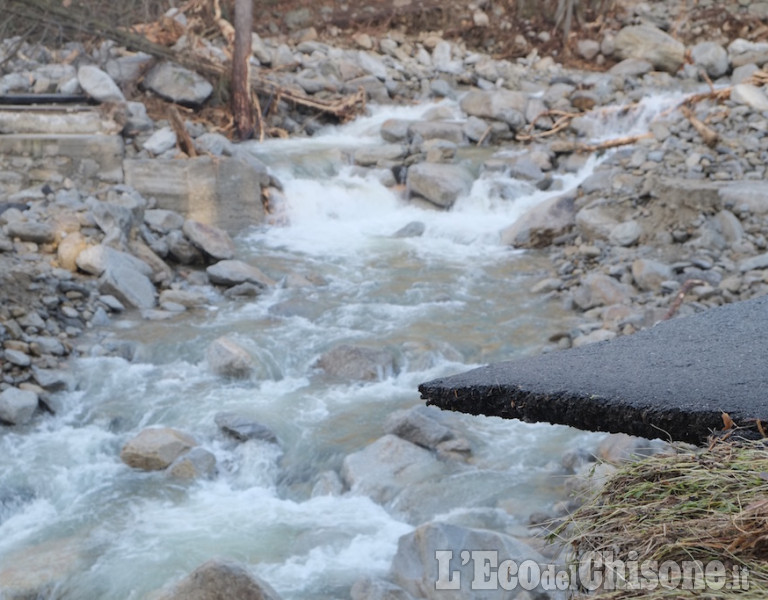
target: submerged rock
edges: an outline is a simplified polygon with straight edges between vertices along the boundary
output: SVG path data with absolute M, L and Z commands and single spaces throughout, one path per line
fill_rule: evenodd
M 314 366 L 322 369 L 330 376 L 351 380 L 373 381 L 387 377 L 394 371 L 394 359 L 388 351 L 384 350 L 346 344 L 342 344 L 332 349 L 321 356 Z
M 9 387 L 0 394 L 0 421 L 12 425 L 18 425 L 26 423 L 30 421 L 38 405 L 38 396 L 35 392 L 27 390 L 23 390 L 13 387 Z
M 245 566 L 234 561 L 215 559 L 202 564 L 167 591 L 157 596 L 158 600 L 280 600 L 280 596 L 269 584 L 249 571 Z
M 206 357 L 209 367 L 213 373 L 220 376 L 236 378 L 247 378 L 252 374 L 254 367 L 254 362 L 249 352 L 229 337 L 223 336 L 213 341 L 209 346 L 206 352 Z

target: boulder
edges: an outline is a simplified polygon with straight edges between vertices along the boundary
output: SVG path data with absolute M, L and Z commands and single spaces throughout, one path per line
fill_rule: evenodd
M 464 140 L 463 125 L 459 123 L 453 123 L 441 121 L 416 121 L 410 125 L 408 130 L 410 138 L 425 140 L 439 139 L 451 141 L 456 144 L 463 144 Z
M 252 374 L 254 367 L 253 359 L 248 351 L 230 338 L 223 336 L 213 341 L 208 347 L 206 353 L 206 357 L 210 370 L 217 375 L 226 377 L 237 378 L 247 378 Z
M 417 406 L 411 409 L 397 411 L 388 417 L 384 425 L 384 431 L 428 449 L 436 449 L 440 443 L 456 437 L 455 433 L 440 422 L 441 412 L 433 407 Z
M 491 530 L 469 528 L 442 522 L 430 522 L 399 538 L 398 549 L 391 563 L 390 579 L 415 597 L 430 600 L 468 600 L 480 597 L 477 590 L 473 589 L 472 583 L 480 571 L 482 558 L 476 554 L 471 561 L 473 551 L 496 555 L 499 563 L 491 568 L 492 573 L 506 571 L 502 561 L 509 560 L 519 565 L 527 559 L 541 566 L 551 562 L 527 545 L 511 536 Z M 493 589 L 483 590 L 482 599 L 498 598 L 506 600 L 521 597 L 529 598 L 528 593 L 519 586 L 509 592 L 498 586 Z M 452 582 L 459 583 L 459 589 L 450 589 L 449 576 Z M 538 587 L 531 591 L 544 597 L 542 588 Z
M 426 163 L 418 163 L 408 168 L 407 185 L 411 193 L 422 197 L 439 207 L 450 208 L 460 196 L 466 195 L 470 192 L 474 178 L 470 172 L 464 167 L 457 165 Z
M 216 425 L 226 434 L 241 442 L 245 442 L 249 440 L 261 440 L 273 443 L 278 443 L 276 435 L 271 429 L 264 425 L 246 417 L 232 412 L 220 412 L 215 415 L 214 420 Z
M 77 76 L 80 87 L 90 96 L 99 102 L 125 102 L 126 99 L 122 92 L 113 79 L 108 74 L 97 67 L 92 65 L 83 65 L 78 69 Z
M 148 89 L 167 100 L 184 105 L 198 106 L 207 100 L 213 92 L 213 87 L 210 83 L 195 72 L 168 61 L 157 64 L 147 73 L 144 79 L 144 86 Z
M 197 568 L 167 591 L 160 594 L 155 600 L 280 600 L 280 596 L 270 585 L 258 577 L 249 572 L 245 566 L 233 561 L 216 559 L 208 561 Z
M 161 292 L 159 300 L 161 304 L 169 302 L 177 304 L 187 308 L 196 308 L 208 305 L 209 301 L 207 295 L 201 292 L 186 290 L 169 289 Z
M 715 79 L 727 74 L 730 65 L 727 51 L 717 42 L 709 41 L 696 44 L 691 50 L 691 55 L 694 65 L 703 69 L 709 77 Z
M 101 293 L 113 295 L 123 303 L 135 308 L 144 309 L 154 308 L 156 301 L 156 289 L 149 277 L 139 271 L 127 266 L 119 266 L 105 271 L 99 279 L 99 289 Z
M 407 148 L 401 144 L 383 144 L 377 146 L 360 148 L 355 151 L 353 160 L 356 165 L 367 166 L 373 166 L 391 161 L 399 161 L 405 157 L 407 153 Z
M 632 264 L 632 276 L 638 288 L 643 291 L 658 291 L 663 281 L 667 281 L 673 278 L 673 272 L 670 266 L 655 260 L 649 259 L 637 259 Z
M 445 464 L 439 461 L 432 452 L 394 435 L 387 434 L 360 451 L 350 454 L 344 459 L 341 474 L 343 479 L 353 494 L 368 496 L 377 503 L 384 504 L 392 500 L 407 487 L 422 482 L 428 478 L 437 477 L 444 473 L 446 469 Z
M 117 250 L 111 247 L 100 244 L 85 249 L 79 253 L 76 259 L 76 265 L 83 271 L 92 275 L 99 276 L 107 271 L 115 269 L 132 269 L 146 276 L 152 276 L 152 271 L 151 267 L 139 259 L 128 253 Z
M 641 25 L 624 27 L 616 36 L 614 40 L 615 48 L 615 54 L 622 59 L 634 58 L 646 60 L 658 69 L 672 73 L 676 72 L 684 62 L 685 56 L 685 46 L 660 29 L 646 24 Z
M 394 372 L 394 362 L 392 354 L 385 350 L 346 344 L 342 344 L 324 353 L 313 366 L 323 369 L 327 375 L 341 379 L 350 380 L 373 381 L 385 378 Z
M 493 91 L 470 91 L 461 100 L 460 107 L 467 115 L 485 119 L 492 119 L 508 123 L 515 130 L 523 125 L 525 121 L 524 115 L 527 108 L 528 96 L 522 92 L 506 90 L 497 90 Z M 520 122 L 519 117 L 524 121 Z
M 403 238 L 418 237 L 422 236 L 426 228 L 425 224 L 420 221 L 412 221 L 407 224 L 395 232 L 392 236 L 394 238 Z
M 393 119 L 395 118 L 386 120 L 380 127 L 380 134 L 384 140 L 390 143 L 405 141 L 408 137 L 409 128 L 413 121 L 404 119 Z
M 187 237 L 196 247 L 200 248 L 203 252 L 217 260 L 224 260 L 233 258 L 235 254 L 235 247 L 233 242 L 229 235 L 223 230 L 217 227 L 199 222 L 188 218 L 184 223 L 182 230 Z
M 179 263 L 187 265 L 192 264 L 202 264 L 206 261 L 203 253 L 186 238 L 180 229 L 176 229 L 169 232 L 165 239 L 167 243 L 170 256 Z
M 551 198 L 525 212 L 515 223 L 501 231 L 501 243 L 505 245 L 511 245 L 522 248 L 542 248 L 550 245 L 555 238 L 566 233 L 574 226 L 575 220 L 574 197 L 569 195 Z
M 130 467 L 149 471 L 166 469 L 180 456 L 187 452 L 192 448 L 198 445 L 193 437 L 183 432 L 170 428 L 146 428 L 126 443 L 120 453 L 121 460 Z
M 263 288 L 275 285 L 275 281 L 265 274 L 258 268 L 238 260 L 223 260 L 213 265 L 207 267 L 206 271 L 211 282 L 218 285 L 232 286 L 244 283 L 249 283 L 254 284 Z
M 30 421 L 38 405 L 38 396 L 35 392 L 28 390 L 22 390 L 15 387 L 9 387 L 0 394 L 0 421 L 12 425 L 19 425 L 24 424 Z

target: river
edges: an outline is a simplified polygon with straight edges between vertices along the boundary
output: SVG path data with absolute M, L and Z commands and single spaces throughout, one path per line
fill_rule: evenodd
M 430 518 L 470 524 L 491 519 L 522 534 L 529 515 L 561 499 L 563 475 L 558 463 L 565 450 L 594 446 L 600 436 L 555 426 L 451 414 L 451 423 L 472 443 L 472 460 L 451 466 L 448 475 L 422 482 L 413 492 L 415 510 L 405 513 L 357 494 L 312 495 L 319 473 L 339 470 L 344 457 L 382 436 L 382 424 L 392 411 L 419 405 L 418 383 L 487 363 L 541 352 L 551 335 L 575 326 L 575 318 L 555 301 L 543 301 L 528 290 L 548 273 L 549 259 L 541 253 L 515 251 L 499 244 L 499 230 L 513 222 L 525 209 L 559 192 L 540 192 L 499 172 L 482 176 L 450 212 L 431 211 L 405 204 L 397 192 L 347 166 L 345 156 L 353 148 L 380 143 L 378 127 L 388 117 L 415 118 L 430 107 L 375 109 L 372 116 L 322 132 L 311 140 L 272 140 L 249 148 L 270 167 L 285 186 L 284 224 L 242 231 L 236 238 L 239 255 L 277 279 L 296 272 L 319 283 L 309 287 L 280 286 L 248 301 L 217 300 L 210 309 L 191 312 L 171 321 L 145 322 L 136 315 L 120 318 L 107 333 L 113 339 L 138 342 L 136 359 L 82 357 L 73 364 L 78 389 L 57 395 L 61 410 L 26 427 L 0 429 L 0 564 L 21 564 L 39 550 L 65 544 L 68 576 L 47 597 L 83 600 L 108 598 L 139 599 L 215 556 L 244 561 L 287 599 L 348 597 L 350 586 L 362 575 L 386 575 L 399 537 Z M 118 457 L 123 444 L 142 429 L 156 424 L 187 430 L 217 457 L 219 472 L 214 480 L 182 484 L 159 473 L 130 470 Z M 331 380 L 313 366 L 319 355 L 342 342 L 387 348 L 396 356 L 396 369 L 374 383 Z M 248 349 L 259 362 L 258 374 L 247 381 L 227 382 L 210 374 L 204 362 L 207 343 L 226 333 Z M 218 432 L 213 415 L 227 409 L 267 424 L 280 440 L 279 446 L 262 442 L 234 443 Z M 591 159 L 581 171 L 558 179 L 555 188 L 572 189 L 595 168 Z M 399 239 L 391 235 L 414 220 L 425 224 L 423 236 Z M 478 167 L 488 152 L 466 153 Z

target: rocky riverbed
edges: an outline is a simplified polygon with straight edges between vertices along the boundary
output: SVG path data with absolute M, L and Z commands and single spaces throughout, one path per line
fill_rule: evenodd
M 547 258 L 551 267 L 532 291 L 578 315 L 578 325 L 551 334 L 547 351 L 628 335 L 662 320 L 768 292 L 768 189 L 763 182 L 768 151 L 768 97 L 763 90 L 768 45 L 737 38 L 705 40 L 687 47 L 660 29 L 649 11 L 631 13 L 620 27 L 577 45 L 582 60 L 603 70 L 573 70 L 534 50 L 517 60 L 500 60 L 430 31 L 411 37 L 395 29 L 379 37 L 358 33 L 342 45 L 300 26 L 291 35 L 253 37 L 253 63 L 274 85 L 325 102 L 364 90 L 368 104 L 435 103 L 421 118 L 389 118 L 380 127 L 380 144 L 334 155 L 337 161 L 399 193 L 403 201 L 425 209 L 424 218 L 393 234 L 418 239 L 434 211 L 448 211 L 476 185 L 503 171 L 511 177 L 493 195 L 510 203 L 540 190 L 554 193 L 514 223 L 498 223 L 500 242 Z M 0 43 L 0 94 L 81 94 L 97 105 L 68 111 L 0 110 L 0 332 L 2 368 L 0 419 L 8 432 L 57 412 L 57 393 L 75 385 L 69 360 L 81 356 L 118 356 L 131 361 L 137 348 L 107 327 L 126 313 L 150 321 L 170 320 L 279 289 L 314 289 L 325 282 L 304 271 L 265 272 L 242 256 L 229 233 L 239 219 L 279 227 L 285 201 L 281 182 L 257 157 L 250 144 L 235 144 L 195 111 L 182 112 L 183 129 L 194 146 L 190 149 L 166 109 L 175 103 L 201 108 L 215 89 L 199 75 L 106 42 L 90 49 L 73 44 L 50 50 L 11 38 Z M 393 415 L 373 444 L 344 458 L 342 472 L 326 471 L 314 484 L 318 496 L 355 490 L 390 508 L 408 503 L 403 490 L 426 476 L 454 471 L 472 455 L 472 445 L 450 419 L 431 410 L 415 409 Z M 417 528 L 402 539 L 387 580 L 361 580 L 351 589 L 353 598 L 434 597 L 433 550 L 462 547 L 469 528 L 418 519 L 416 510 L 409 516 Z M 216 458 L 194 440 L 194 432 L 152 427 L 127 440 L 119 455 L 133 469 L 162 471 L 181 479 L 216 477 Z M 313 367 L 344 381 L 375 381 L 399 368 L 390 352 L 345 343 L 320 356 Z M 235 337 L 214 339 L 206 351 L 206 367 L 229 382 L 259 373 L 258 360 Z M 275 97 L 266 122 L 271 132 L 298 136 L 313 135 L 330 120 Z M 647 446 L 645 442 L 612 438 L 601 448 L 565 455 L 561 474 L 590 470 L 592 453 L 615 459 Z M 215 418 L 221 433 L 236 441 L 280 442 L 269 427 L 224 411 Z M 547 560 L 519 541 L 530 532 L 493 533 L 479 527 L 477 548 L 499 547 L 506 556 Z M 214 563 L 200 567 L 215 589 L 219 576 L 255 586 L 236 564 Z M 580 171 L 594 155 L 599 163 L 579 188 L 557 195 L 562 176 Z M 633 141 L 609 150 L 605 140 L 631 137 Z M 44 579 L 18 593 L 36 592 L 53 583 Z M 169 597 L 188 597 L 184 580 Z M 214 57 L 222 48 L 203 39 L 205 49 Z M 205 209 L 216 201 L 231 208 L 212 213 Z M 570 508 L 567 501 L 546 513 L 559 514 Z M 13 582 L 13 569 L 0 572 Z M 169 15 L 183 25 L 184 14 Z

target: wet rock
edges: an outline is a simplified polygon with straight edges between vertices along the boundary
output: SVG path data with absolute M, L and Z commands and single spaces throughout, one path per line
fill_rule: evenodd
M 219 285 L 232 286 L 244 283 L 250 283 L 259 286 L 263 288 L 276 285 L 276 281 L 271 278 L 262 272 L 259 268 L 238 260 L 223 260 L 213 265 L 207 267 L 206 271 L 212 283 Z
M 32 366 L 32 374 L 34 379 L 38 385 L 47 391 L 53 392 L 72 389 L 74 386 L 74 378 L 70 373 L 61 370 L 40 368 L 36 366 Z
M 671 267 L 661 262 L 649 259 L 637 259 L 632 264 L 632 276 L 637 287 L 643 291 L 658 291 L 662 283 L 673 278 L 673 273 Z
M 30 242 L 38 244 L 45 244 L 52 243 L 55 239 L 55 230 L 50 224 L 28 221 L 13 221 L 8 223 L 7 228 L 7 233 L 10 238 L 18 238 L 24 242 Z
M 160 594 L 155 600 L 220 600 L 227 599 L 250 600 L 280 600 L 280 596 L 270 585 L 250 572 L 245 566 L 233 561 L 216 559 L 207 562 L 198 567 L 191 573 L 174 585 L 171 589 Z
M 161 304 L 168 303 L 174 303 L 186 308 L 196 308 L 206 306 L 209 302 L 208 298 L 205 293 L 195 291 L 185 290 L 168 289 L 161 292 L 159 300 Z
M 214 90 L 211 84 L 195 72 L 170 62 L 162 62 L 151 69 L 144 78 L 144 86 L 148 89 L 167 100 L 185 105 L 197 106 L 205 102 Z
M 233 242 L 229 235 L 223 230 L 217 227 L 205 224 L 187 218 L 182 228 L 182 231 L 192 243 L 206 254 L 218 260 L 224 260 L 233 258 L 235 254 L 235 247 Z
M 195 447 L 178 457 L 167 469 L 168 475 L 175 478 L 187 480 L 202 479 L 213 479 L 216 474 L 216 457 L 210 452 L 200 447 Z
M 121 460 L 130 467 L 149 471 L 166 469 L 181 455 L 198 445 L 195 439 L 186 433 L 170 428 L 149 428 L 144 430 L 127 442 L 122 449 L 120 455 Z
M 354 156 L 354 164 L 364 166 L 374 166 L 378 164 L 384 164 L 390 161 L 397 161 L 405 157 L 407 152 L 405 147 L 401 144 L 383 144 L 385 145 L 367 148 L 361 148 L 355 151 Z
M 415 140 L 434 140 L 436 139 L 447 140 L 456 144 L 462 144 L 464 140 L 463 125 L 456 123 L 451 123 L 440 121 L 418 121 L 412 123 L 409 128 L 409 136 Z
M 366 495 L 377 503 L 384 504 L 392 500 L 407 486 L 422 482 L 427 478 L 438 476 L 445 471 L 445 467 L 430 451 L 396 436 L 389 434 L 380 438 L 362 450 L 349 455 L 344 459 L 341 475 L 353 494 Z
M 425 448 L 434 450 L 440 443 L 455 438 L 454 432 L 440 422 L 440 411 L 426 406 L 418 406 L 413 408 L 394 412 L 387 420 L 384 425 L 385 433 L 392 434 Z
M 408 168 L 407 184 L 411 193 L 422 197 L 435 205 L 445 208 L 450 208 L 460 196 L 467 195 L 470 191 L 474 179 L 471 173 L 465 168 L 459 165 L 453 165 L 429 163 L 418 163 Z
M 254 367 L 253 359 L 248 351 L 230 338 L 223 336 L 213 341 L 208 347 L 206 353 L 206 357 L 210 370 L 217 375 L 226 377 L 239 378 L 247 378 L 252 374 Z
M 105 72 L 95 66 L 89 65 L 84 65 L 79 68 L 77 74 L 78 81 L 82 89 L 90 96 L 99 102 L 125 102 L 125 97 L 120 89 L 111 77 Z
M 222 431 L 241 442 L 245 442 L 249 440 L 261 440 L 273 443 L 278 443 L 277 437 L 271 429 L 264 425 L 253 420 L 233 412 L 220 412 L 215 415 L 214 419 L 215 423 Z
M 380 129 L 380 134 L 385 141 L 392 143 L 401 142 L 407 140 L 409 135 L 409 127 L 413 121 L 402 119 L 387 119 L 382 125 Z
M 728 53 L 721 45 L 716 42 L 709 41 L 696 44 L 691 50 L 691 55 L 694 65 L 705 70 L 708 76 L 714 79 L 718 78 L 726 74 L 729 69 L 729 64 Z
M 381 579 L 377 579 L 369 577 L 365 577 L 355 582 L 350 591 L 351 600 L 414 600 L 414 597 L 402 588 L 390 582 Z
M 596 455 L 600 460 L 615 464 L 625 463 L 636 460 L 643 457 L 648 457 L 663 452 L 674 451 L 674 448 L 669 444 L 660 440 L 650 440 L 624 434 L 610 434 L 603 439 L 598 446 Z
M 326 496 L 340 496 L 344 490 L 344 485 L 340 477 L 336 471 L 330 470 L 320 472 L 312 489 L 311 497 Z
M 575 223 L 574 197 L 570 195 L 566 195 L 550 199 L 534 207 L 525 213 L 512 225 L 501 231 L 501 243 L 505 245 L 511 245 L 522 248 L 542 248 L 551 245 L 554 239 L 570 231 Z
M 12 425 L 19 425 L 24 424 L 30 421 L 38 405 L 38 396 L 35 392 L 14 387 L 9 387 L 0 394 L 0 422 Z
M 66 580 L 77 573 L 87 569 L 86 546 L 84 540 L 71 537 L 44 541 L 38 544 L 28 545 L 19 551 L 9 554 L 4 554 L 0 567 L 0 588 L 4 600 L 26 600 L 55 597 Z
M 394 361 L 392 356 L 388 351 L 384 350 L 346 344 L 342 344 L 333 348 L 322 355 L 313 366 L 317 368 L 323 369 L 328 376 L 349 380 L 373 381 L 385 378 L 394 372 Z
M 626 26 L 614 38 L 615 54 L 622 59 L 633 58 L 647 60 L 657 69 L 675 73 L 684 62 L 685 46 L 681 43 L 659 29 L 650 25 Z
M 518 565 L 525 559 L 542 565 L 548 562 L 544 557 L 527 545 L 511 536 L 486 529 L 474 529 L 442 522 L 430 522 L 418 527 L 412 532 L 401 537 L 398 542 L 398 549 L 390 567 L 390 577 L 393 581 L 415 597 L 430 600 L 445 598 L 447 593 L 455 600 L 477 598 L 477 591 L 470 588 L 475 575 L 475 566 L 472 561 L 463 561 L 462 551 L 482 550 L 495 553 L 504 560 L 516 561 Z M 453 574 L 455 581 L 460 582 L 460 589 L 448 592 L 438 589 L 435 582 L 440 581 L 440 574 L 444 578 L 448 573 Z M 519 594 L 507 592 L 499 588 L 493 595 L 490 591 L 485 597 L 514 598 Z M 447 568 L 440 569 L 440 564 L 436 558 L 438 551 L 446 552 L 444 560 Z M 537 596 L 542 590 L 536 589 Z

